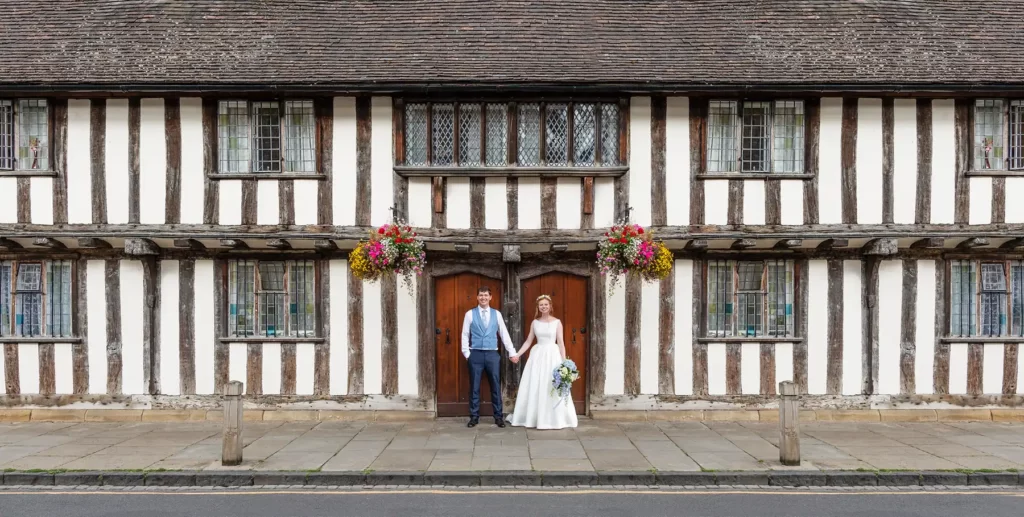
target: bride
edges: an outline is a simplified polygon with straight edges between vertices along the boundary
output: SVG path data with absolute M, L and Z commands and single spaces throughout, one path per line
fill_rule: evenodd
M 535 348 L 523 370 L 517 395 L 515 408 L 511 417 L 511 425 L 539 429 L 561 429 L 577 426 L 578 420 L 572 399 L 562 400 L 552 389 L 553 372 L 565 358 L 566 354 L 563 338 L 563 328 L 561 322 L 551 315 L 552 305 L 549 295 L 542 295 L 537 298 L 537 316 L 531 325 L 529 334 L 522 348 L 514 357 L 520 358 L 530 349 L 535 336 L 537 341 Z

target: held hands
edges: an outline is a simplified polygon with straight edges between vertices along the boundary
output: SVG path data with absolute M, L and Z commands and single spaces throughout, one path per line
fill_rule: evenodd
M 516 364 L 519 362 L 520 358 L 519 354 L 515 354 L 510 356 L 509 357 L 512 363 Z

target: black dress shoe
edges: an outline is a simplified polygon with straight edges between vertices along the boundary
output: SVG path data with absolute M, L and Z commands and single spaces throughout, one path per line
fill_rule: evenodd
M 471 418 L 467 425 L 467 427 L 472 428 L 476 426 L 479 422 L 479 420 L 477 419 L 473 419 Z
M 495 420 L 495 425 L 500 428 L 505 428 L 506 426 L 506 424 L 504 420 Z

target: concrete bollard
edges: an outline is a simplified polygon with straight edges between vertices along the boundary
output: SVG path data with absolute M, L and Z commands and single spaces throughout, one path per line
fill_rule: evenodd
M 242 437 L 243 417 L 243 407 L 241 398 L 243 390 L 243 382 L 232 381 L 224 386 L 224 416 L 222 466 L 238 466 L 242 461 L 243 441 Z
M 780 440 L 779 447 L 781 464 L 788 466 L 800 466 L 799 424 L 798 387 L 793 381 L 779 382 L 779 393 L 780 397 L 779 408 L 779 420 Z

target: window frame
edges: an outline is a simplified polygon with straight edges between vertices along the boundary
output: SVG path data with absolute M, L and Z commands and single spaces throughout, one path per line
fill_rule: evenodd
M 808 163 L 808 145 L 810 128 L 808 122 L 808 102 L 813 99 L 802 97 L 745 97 L 741 98 L 714 97 L 703 100 L 703 113 L 701 159 L 702 170 L 698 177 L 710 179 L 717 178 L 752 179 L 765 178 L 810 179 L 814 177 Z M 776 107 L 779 102 L 795 102 L 801 104 L 803 117 L 802 129 L 799 133 L 801 137 L 802 146 L 798 154 L 802 165 L 800 170 L 792 172 L 780 172 L 775 170 Z M 736 103 L 736 112 L 733 123 L 737 171 L 714 171 L 710 170 L 711 118 L 710 110 L 712 102 L 729 102 Z M 744 105 L 749 103 L 768 104 L 770 111 L 770 121 L 766 135 L 768 171 L 742 171 L 743 139 L 743 121 Z
M 712 342 L 732 341 L 737 342 L 797 342 L 805 339 L 801 334 L 801 274 L 800 259 L 791 257 L 726 255 L 709 257 L 702 261 L 701 310 L 699 341 Z M 739 332 L 740 311 L 736 310 L 740 293 L 739 272 L 741 263 L 761 263 L 761 334 L 745 335 Z M 783 297 L 791 293 L 792 297 L 791 313 L 786 317 L 785 334 L 769 334 L 772 292 L 769 288 L 770 284 L 769 273 L 771 263 L 782 263 L 786 269 L 792 271 L 792 285 L 782 292 Z M 723 322 L 724 330 L 711 330 L 711 269 L 715 263 L 730 265 L 729 287 L 730 291 L 729 301 L 734 307 L 731 313 L 725 312 L 727 320 Z
M 54 143 L 55 135 L 55 125 L 54 100 L 47 97 L 1 97 L 0 102 L 10 102 L 12 111 L 11 144 L 11 153 L 13 164 L 12 168 L 0 168 L 0 176 L 28 177 L 35 176 L 56 176 L 55 160 L 56 156 Z M 20 101 L 43 101 L 46 106 L 45 122 L 47 126 L 46 131 L 47 143 L 45 157 L 48 167 L 35 169 L 29 168 L 20 168 L 20 162 L 18 158 L 18 147 L 21 135 L 20 126 L 21 111 L 20 106 Z
M 945 263 L 945 276 L 947 288 L 945 293 L 946 315 L 942 340 L 946 342 L 956 342 L 994 340 L 998 342 L 1024 342 L 1024 296 L 1020 298 L 1019 318 L 1014 318 L 1014 297 L 1015 287 L 1024 295 L 1024 260 L 1020 258 L 983 256 L 984 257 L 950 257 Z M 967 264 L 971 266 L 975 277 L 969 297 L 970 305 L 967 309 L 971 313 L 965 321 L 961 314 L 959 321 L 961 330 L 966 320 L 968 326 L 968 333 L 954 333 L 954 325 L 956 301 L 954 297 L 953 274 L 954 268 Z M 1004 320 L 999 322 L 1000 334 L 984 334 L 986 312 L 982 297 L 987 293 L 1003 293 L 1004 299 L 1001 309 Z M 1005 290 L 984 289 L 983 270 L 985 265 L 998 265 L 1002 267 Z M 1014 268 L 1020 268 L 1019 282 L 1014 282 Z
M 968 122 L 969 142 L 966 148 L 968 154 L 965 174 L 969 176 L 1024 176 L 1024 97 L 979 97 L 971 99 L 968 111 Z M 1004 152 L 1002 168 L 979 169 L 976 165 L 977 153 L 975 142 L 977 138 L 977 113 L 979 101 L 999 101 L 1003 104 L 999 116 L 1002 126 L 1001 142 Z M 1021 154 L 1018 158 L 1021 163 L 1019 167 L 1012 168 L 1013 155 L 1011 146 L 1012 142 L 1011 107 L 1015 102 L 1021 106 L 1021 125 L 1018 137 L 1022 141 Z
M 0 271 L 5 267 L 10 267 L 9 285 L 0 287 L 0 308 L 6 308 L 9 312 L 6 322 L 0 320 L 0 340 L 11 342 L 23 341 L 36 342 L 75 341 L 79 340 L 76 315 L 78 307 L 76 302 L 78 287 L 77 281 L 78 263 L 73 258 L 63 257 L 44 258 L 40 257 L 14 258 L 0 258 Z M 67 330 L 59 335 L 53 335 L 52 331 L 55 323 L 51 322 L 51 302 L 49 273 L 53 263 L 59 263 L 68 268 L 68 284 L 66 293 L 61 293 L 61 297 L 67 294 L 66 302 L 61 309 L 67 309 L 67 317 L 66 328 L 63 319 L 56 323 Z M 38 334 L 27 335 L 19 334 L 17 329 L 18 293 L 38 293 L 40 297 L 39 326 L 40 330 Z M 38 289 L 18 290 L 19 269 L 25 265 L 40 265 L 40 276 Z M 0 318 L 5 317 L 0 310 Z M 0 282 L 4 277 L 0 275 Z
M 210 100 L 212 104 L 213 132 L 209 137 L 215 153 L 213 169 L 207 176 L 213 179 L 275 179 L 288 178 L 321 179 L 327 177 L 323 167 L 320 116 L 320 105 L 323 101 L 316 97 L 225 97 Z M 222 160 L 225 151 L 221 148 L 221 105 L 224 101 L 245 103 L 248 120 L 249 166 L 247 171 L 227 172 L 222 171 Z M 310 102 L 312 106 L 313 171 L 299 171 L 287 170 L 287 138 L 286 110 L 288 102 Z M 280 146 L 280 158 L 281 170 L 274 172 L 257 172 L 253 170 L 255 161 L 256 121 L 254 114 L 255 104 L 270 103 L 276 104 L 279 118 L 278 123 Z
M 467 177 L 478 176 L 579 176 L 583 177 L 620 176 L 628 170 L 628 140 L 629 106 L 627 97 L 502 97 L 470 96 L 453 98 L 445 97 L 424 97 L 396 98 L 394 102 L 396 145 L 394 171 L 402 176 L 425 176 L 430 177 L 453 176 Z M 481 114 L 480 131 L 481 137 L 479 165 L 462 165 L 460 158 L 460 106 L 469 104 L 479 105 Z M 595 148 L 593 165 L 576 165 L 574 104 L 595 104 Z M 538 165 L 519 165 L 519 107 L 524 104 L 537 104 L 539 110 Z M 435 165 L 433 153 L 433 106 L 439 104 L 453 104 L 453 125 L 452 164 Z M 547 106 L 554 104 L 565 104 L 567 113 L 566 144 L 567 159 L 564 165 L 553 165 L 547 162 Z M 426 164 L 409 165 L 407 159 L 408 154 L 406 116 L 408 105 L 426 104 Z M 496 104 L 506 106 L 505 161 L 503 165 L 487 166 L 487 106 Z M 603 164 L 601 137 L 602 125 L 601 104 L 617 105 L 617 155 L 615 164 Z
M 220 342 L 245 342 L 250 341 L 273 342 L 316 342 L 323 341 L 322 323 L 323 325 L 321 282 L 324 267 L 318 257 L 273 255 L 269 256 L 239 256 L 221 261 L 220 267 L 223 274 L 223 280 L 221 284 L 224 315 L 218 333 Z M 312 267 L 312 293 L 313 311 L 305 317 L 312 318 L 312 327 L 305 335 L 291 334 L 291 314 L 289 308 L 292 296 L 290 281 L 292 266 L 299 263 L 309 263 Z M 232 266 L 239 263 L 248 263 L 253 267 L 252 294 L 253 333 L 249 335 L 232 332 L 232 280 L 231 276 Z M 285 295 L 283 323 L 284 334 L 275 336 L 260 334 L 262 315 L 260 311 L 260 293 L 281 293 Z M 260 263 L 284 263 L 283 291 L 263 290 L 260 283 L 261 276 Z

